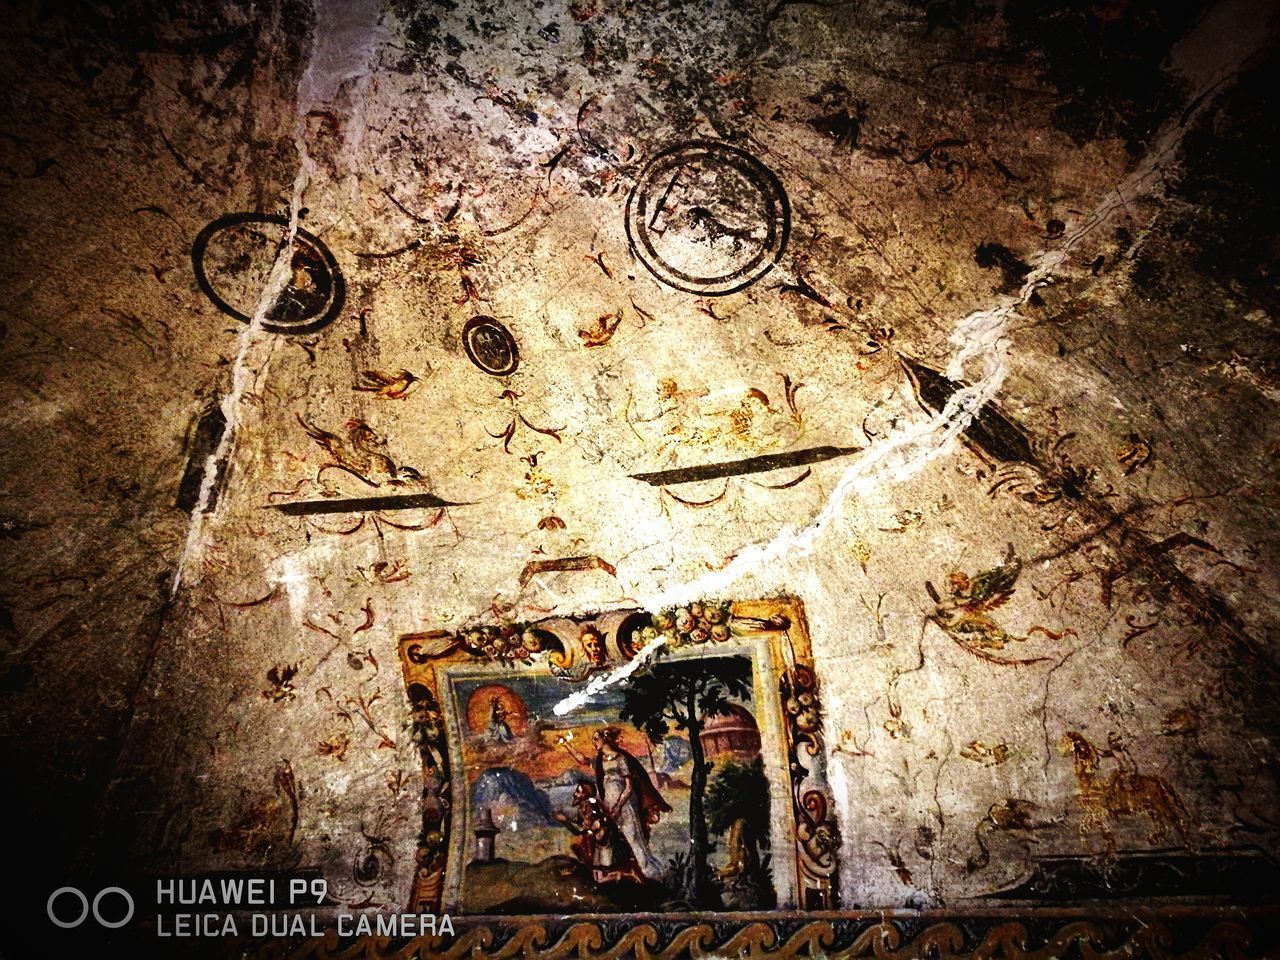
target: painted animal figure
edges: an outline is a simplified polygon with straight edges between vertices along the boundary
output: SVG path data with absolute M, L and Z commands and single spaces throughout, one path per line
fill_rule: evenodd
M 383 482 L 396 486 L 417 483 L 423 479 L 420 473 L 412 467 L 398 464 L 384 452 L 387 444 L 366 422 L 354 418 L 346 423 L 348 435 L 346 440 L 333 433 L 318 428 L 300 415 L 296 415 L 297 420 L 306 432 L 333 459 L 319 468 L 316 480 L 332 493 L 332 489 L 325 479 L 325 472 L 336 469 L 351 475 L 370 486 L 378 486 Z
M 1080 732 L 1068 731 L 1063 734 L 1059 745 L 1062 753 L 1072 758 L 1077 785 L 1077 795 L 1084 812 L 1082 831 L 1086 833 L 1101 832 L 1108 854 L 1115 854 L 1115 840 L 1111 823 L 1127 816 L 1146 816 L 1152 825 L 1147 842 L 1156 843 L 1173 831 L 1186 848 L 1195 849 L 1195 842 L 1190 831 L 1190 818 L 1179 797 L 1163 778 L 1117 767 L 1106 779 L 1099 776 L 1098 769 L 1103 757 L 1116 757 L 1113 751 L 1100 752 Z

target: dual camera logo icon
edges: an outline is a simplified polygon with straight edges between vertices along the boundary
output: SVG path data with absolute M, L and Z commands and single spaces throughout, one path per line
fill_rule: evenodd
M 132 896 L 123 888 L 116 886 L 105 887 L 96 894 L 91 903 L 85 893 L 76 887 L 64 886 L 54 890 L 47 900 L 47 913 L 51 922 L 62 929 L 73 929 L 82 925 L 91 913 L 99 925 L 108 929 L 117 929 L 126 925 L 134 916 L 135 906 Z M 117 920 L 103 916 L 102 905 L 105 899 L 108 903 L 108 909 L 114 914 L 115 901 L 123 901 L 123 916 Z M 71 913 L 67 900 L 79 901 L 79 915 L 69 920 L 66 915 Z

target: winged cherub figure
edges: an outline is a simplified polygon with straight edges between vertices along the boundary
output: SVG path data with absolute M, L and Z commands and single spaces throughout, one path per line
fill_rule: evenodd
M 1025 642 L 1030 634 L 1039 633 L 1056 640 L 1068 635 L 1076 635 L 1074 630 L 1055 632 L 1038 625 L 1029 629 L 1026 635 L 1009 634 L 990 614 L 1011 600 L 1021 569 L 1021 563 L 1010 544 L 1003 563 L 972 577 L 962 572 L 952 572 L 948 578 L 950 596 L 941 598 L 931 582 L 926 582 L 926 588 L 935 605 L 934 613 L 928 618 L 966 651 L 987 661 L 1003 665 L 1023 665 L 1053 659 L 1048 657 L 1017 659 L 996 656 L 990 651 L 1001 651 L 1011 642 Z

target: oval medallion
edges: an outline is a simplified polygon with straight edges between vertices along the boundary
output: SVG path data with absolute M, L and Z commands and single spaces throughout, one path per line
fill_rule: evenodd
M 665 150 L 647 164 L 627 200 L 625 225 L 631 249 L 650 272 L 665 284 L 680 290 L 706 296 L 719 296 L 735 292 L 759 280 L 778 262 L 786 246 L 790 229 L 790 204 L 779 178 L 751 154 L 737 147 L 713 141 L 694 141 Z
M 498 377 L 509 376 L 515 372 L 519 363 L 519 350 L 513 335 L 499 320 L 488 316 L 477 316 L 468 321 L 462 330 L 462 340 L 465 351 L 474 365 L 487 374 Z
M 282 245 L 286 242 L 289 219 L 281 214 L 234 213 L 215 219 L 200 231 L 192 246 L 192 262 L 198 286 L 220 310 L 244 323 L 250 322 Z M 287 334 L 309 334 L 329 324 L 341 312 L 346 287 L 334 256 L 319 238 L 299 227 L 295 235 L 290 278 L 274 304 L 266 311 L 262 327 L 269 332 Z

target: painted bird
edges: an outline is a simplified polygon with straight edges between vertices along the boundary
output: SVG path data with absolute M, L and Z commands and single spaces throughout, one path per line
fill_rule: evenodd
M 375 393 L 379 399 L 402 399 L 410 394 L 421 381 L 409 371 L 401 369 L 392 373 L 376 370 L 366 370 L 361 372 L 359 381 L 352 387 L 357 391 Z
M 589 348 L 603 346 L 609 342 L 622 321 L 622 314 L 608 313 L 596 318 L 594 326 L 580 328 L 577 332 L 585 347 Z

